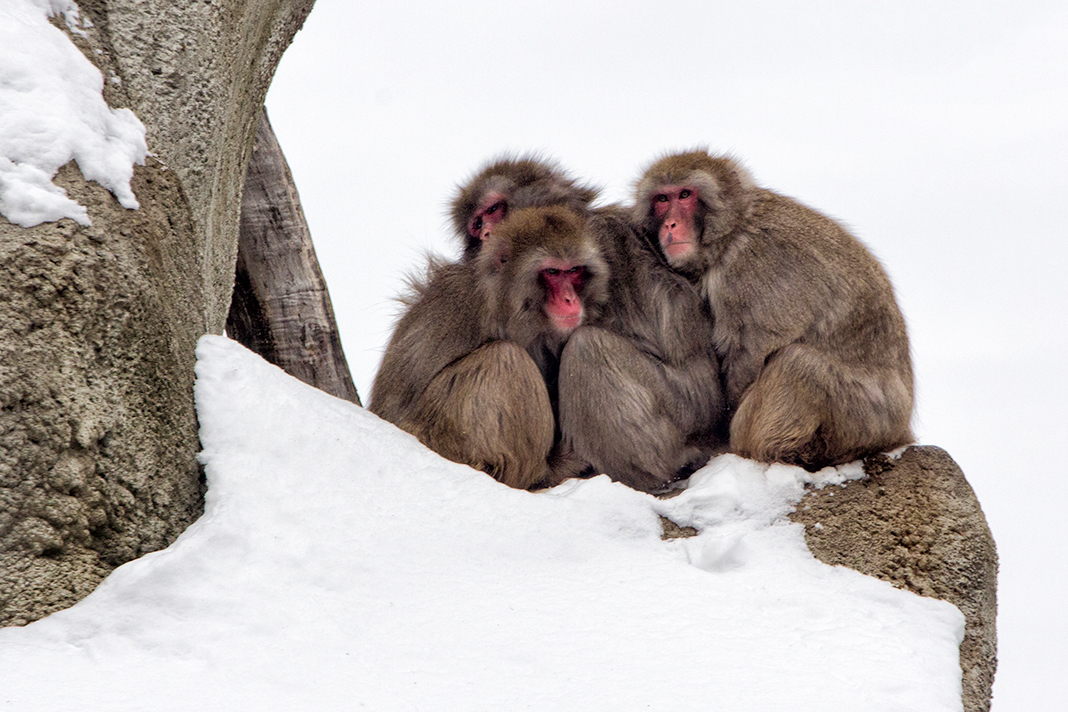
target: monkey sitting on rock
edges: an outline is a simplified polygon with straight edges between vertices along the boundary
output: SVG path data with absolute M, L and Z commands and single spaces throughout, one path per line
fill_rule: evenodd
M 869 251 L 837 222 L 789 198 L 756 186 L 747 172 L 733 159 L 699 150 L 662 157 L 646 170 L 637 186 L 634 216 L 674 270 L 696 283 L 712 314 L 714 348 L 720 359 L 730 420 L 729 447 L 735 454 L 765 462 L 782 461 L 813 470 L 896 448 L 914 440 L 909 427 L 913 405 L 913 375 L 906 327 L 886 273 Z

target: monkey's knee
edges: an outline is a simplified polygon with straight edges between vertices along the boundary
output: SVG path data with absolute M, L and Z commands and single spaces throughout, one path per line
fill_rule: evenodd
M 681 471 L 687 474 L 705 462 L 709 454 L 689 441 L 692 434 L 681 427 L 672 411 L 670 388 L 657 362 L 636 348 L 632 342 L 613 333 L 594 327 L 584 327 L 574 333 L 565 348 L 561 359 L 559 409 L 561 435 L 564 442 L 597 471 L 636 489 L 647 491 L 657 490 L 678 477 Z
M 762 462 L 783 462 L 805 465 L 819 459 L 821 416 L 817 398 L 762 375 L 746 390 L 730 423 L 730 450 L 736 454 Z
M 525 350 L 511 342 L 496 342 L 483 346 L 445 369 L 435 377 L 424 393 L 407 429 L 432 449 L 447 458 L 483 470 L 509 486 L 526 489 L 549 479 L 548 458 L 553 446 L 555 424 L 547 389 L 539 370 Z
M 849 367 L 832 358 L 797 345 L 776 355 L 745 393 L 730 423 L 731 451 L 764 462 L 786 462 L 813 470 L 850 461 L 911 442 L 911 433 L 908 423 L 911 413 L 911 392 L 900 380 L 867 370 Z

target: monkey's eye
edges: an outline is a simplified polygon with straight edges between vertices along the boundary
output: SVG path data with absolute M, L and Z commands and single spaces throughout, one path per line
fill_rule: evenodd
M 679 197 L 681 199 L 685 199 L 691 196 L 692 195 L 692 191 L 688 189 L 684 189 L 680 192 Z
M 484 214 L 491 215 L 498 211 L 506 208 L 506 204 L 504 201 L 500 201 L 491 206 Z
M 561 271 L 557 268 L 546 268 L 544 271 L 546 274 L 554 276 L 559 275 Z
M 567 274 L 572 275 L 577 275 L 582 274 L 585 270 L 584 266 L 579 265 L 571 268 L 567 270 Z
M 659 194 L 655 196 L 655 201 L 658 202 L 668 202 L 669 198 L 666 194 Z
M 472 232 L 477 232 L 481 230 L 483 225 L 483 220 L 481 216 L 476 218 L 472 224 Z

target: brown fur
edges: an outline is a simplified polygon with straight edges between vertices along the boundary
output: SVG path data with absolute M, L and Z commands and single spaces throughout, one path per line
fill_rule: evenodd
M 516 157 L 504 156 L 486 163 L 459 191 L 451 206 L 451 215 L 454 228 L 464 247 L 463 257 L 465 261 L 475 258 L 481 247 L 480 240 L 467 233 L 467 223 L 488 193 L 497 192 L 505 196 L 509 210 L 527 207 L 563 206 L 579 212 L 584 211 L 597 194 L 597 190 L 589 186 L 579 184 L 555 163 L 534 156 Z
M 371 411 L 409 431 L 441 455 L 483 470 L 512 487 L 534 488 L 573 474 L 578 467 L 568 453 L 553 449 L 555 422 L 553 409 L 559 353 L 565 339 L 551 333 L 543 308 L 546 294 L 539 280 L 539 262 L 545 255 L 588 261 L 590 276 L 580 294 L 595 314 L 605 274 L 582 232 L 583 216 L 562 208 L 514 210 L 474 262 L 431 263 L 426 279 L 415 283 L 408 309 L 398 323 L 372 388 Z
M 599 315 L 572 335 L 562 353 L 560 383 L 560 420 L 564 443 L 596 470 L 641 491 L 655 491 L 706 463 L 720 440 L 724 416 L 724 401 L 719 379 L 718 362 L 712 346 L 712 325 L 699 293 L 687 280 L 671 271 L 656 251 L 644 241 L 624 210 L 615 207 L 597 210 L 587 223 L 587 232 L 597 239 L 611 272 L 607 304 Z
M 665 157 L 652 165 L 638 183 L 634 215 L 656 245 L 659 223 L 652 211 L 653 194 L 664 185 L 690 185 L 699 192 L 700 204 L 694 227 L 700 238 L 696 252 L 676 259 L 671 266 L 697 284 L 710 309 L 714 325 L 713 343 L 721 360 L 728 405 L 731 413 L 730 446 L 735 453 L 763 461 L 784 461 L 815 469 L 898 447 L 913 440 L 909 425 L 913 406 L 913 376 L 906 328 L 889 280 L 879 263 L 856 238 L 833 220 L 789 198 L 755 186 L 747 173 L 732 159 L 697 151 Z
M 419 397 L 411 414 L 398 424 L 429 447 L 450 460 L 461 462 L 488 473 L 506 485 L 522 489 L 548 482 L 550 478 L 549 460 L 554 440 L 554 420 L 546 386 L 539 370 L 523 349 L 509 341 L 495 341 L 480 347 L 438 373 Z

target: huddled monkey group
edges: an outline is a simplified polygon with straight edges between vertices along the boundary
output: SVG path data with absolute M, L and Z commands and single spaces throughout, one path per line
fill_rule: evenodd
M 458 262 L 433 261 L 412 287 L 372 387 L 370 410 L 407 431 L 444 457 L 480 469 L 513 488 L 550 487 L 570 477 L 602 473 L 636 489 L 653 493 L 692 473 L 720 451 L 766 462 L 785 462 L 814 470 L 896 448 L 912 441 L 913 376 L 905 324 L 886 273 L 868 250 L 837 222 L 795 201 L 759 186 L 736 160 L 698 150 L 657 159 L 638 180 L 633 206 L 592 207 L 598 191 L 573 179 L 556 164 L 534 158 L 505 158 L 489 163 L 462 188 L 452 203 L 451 218 L 464 249 Z

